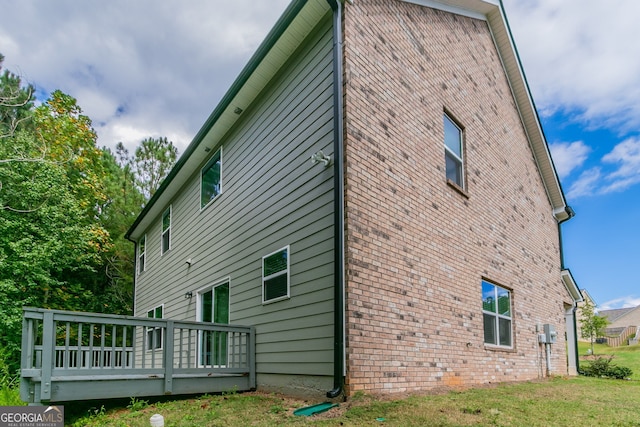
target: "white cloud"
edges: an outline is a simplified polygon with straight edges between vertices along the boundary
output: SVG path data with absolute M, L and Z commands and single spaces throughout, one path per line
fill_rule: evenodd
M 550 149 L 557 172 L 560 178 L 564 178 L 570 174 L 576 168 L 581 167 L 587 158 L 591 148 L 586 145 L 581 141 L 577 141 L 573 142 L 563 142 L 550 144 Z
M 567 197 L 570 199 L 575 199 L 579 197 L 593 195 L 598 192 L 599 185 L 598 185 L 602 175 L 600 168 L 595 167 L 584 171 L 577 180 L 573 182 L 567 193 Z
M 617 126 L 623 131 L 636 130 L 640 125 L 640 72 L 640 44 L 633 41 L 637 39 L 637 17 L 640 13 L 640 3 L 636 0 L 618 0 L 614 3 L 597 0 L 503 0 L 519 52 L 538 107 L 546 114 L 555 111 L 573 112 L 577 120 L 581 120 L 594 127 Z
M 628 308 L 635 307 L 640 305 L 640 298 L 634 295 L 626 296 L 610 300 L 598 305 L 598 310 L 607 310 L 621 308 Z
M 61 0 L 42 2 L 34 0 L 23 0 L 15 2 L 3 2 L 0 18 L 0 52 L 6 56 L 4 67 L 17 72 L 47 95 L 57 88 L 76 98 L 84 113 L 92 119 L 99 136 L 98 144 L 112 147 L 122 139 L 130 149 L 146 136 L 170 136 L 182 151 L 199 129 L 287 5 L 290 0 L 257 1 L 251 0 L 194 0 L 187 2 L 176 0 L 136 0 L 85 1 Z
M 572 183 L 567 196 L 573 199 L 584 196 L 600 195 L 623 191 L 632 186 L 640 183 L 640 138 L 631 137 L 626 139 L 617 145 L 608 153 L 601 158 L 601 167 L 593 167 L 582 172 L 578 179 Z M 570 171 L 583 163 L 589 148 L 578 143 L 566 143 L 554 144 L 550 146 L 558 172 L 561 178 L 566 176 L 566 172 Z
M 635 177 L 640 175 L 640 138 L 629 138 L 615 146 L 613 150 L 602 158 L 602 162 L 620 165 L 618 169 L 608 177 L 612 179 L 621 178 Z

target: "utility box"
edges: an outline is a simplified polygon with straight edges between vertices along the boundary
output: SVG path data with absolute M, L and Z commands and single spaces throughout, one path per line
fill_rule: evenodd
M 551 344 L 556 343 L 557 339 L 557 333 L 554 325 L 549 324 L 545 324 L 544 323 L 543 328 L 545 339 L 544 343 L 548 343 Z

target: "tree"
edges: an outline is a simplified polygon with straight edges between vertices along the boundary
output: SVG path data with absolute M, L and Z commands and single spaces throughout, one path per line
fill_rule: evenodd
M 580 319 L 581 325 L 581 332 L 582 338 L 589 339 L 591 346 L 591 354 L 594 354 L 594 343 L 596 338 L 604 336 L 605 329 L 609 323 L 607 318 L 597 314 L 595 305 L 589 300 L 585 299 L 584 303 L 581 307 Z
M 136 176 L 136 184 L 147 200 L 154 194 L 175 163 L 178 154 L 177 149 L 165 136 L 160 138 L 147 138 L 143 140 L 135 151 L 135 153 L 132 164 L 132 168 Z
M 6 70 L 0 76 L 0 140 L 8 137 L 14 134 L 18 127 L 25 124 L 29 120 L 34 98 L 33 94 L 34 92 L 32 85 L 23 86 L 20 77 Z M 2 69 L 2 64 L 4 60 L 4 56 L 0 53 L 0 72 Z

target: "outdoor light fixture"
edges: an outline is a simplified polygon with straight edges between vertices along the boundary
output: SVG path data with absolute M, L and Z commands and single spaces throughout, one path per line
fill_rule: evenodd
M 331 162 L 331 157 L 324 154 L 322 150 L 320 150 L 311 156 L 311 163 L 315 165 L 316 163 L 321 162 L 323 163 L 325 167 L 329 166 Z

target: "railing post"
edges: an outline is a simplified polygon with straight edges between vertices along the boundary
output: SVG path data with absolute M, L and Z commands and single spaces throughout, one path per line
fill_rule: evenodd
M 164 363 L 164 394 L 167 395 L 172 394 L 173 367 L 174 357 L 174 321 L 168 319 L 166 322 L 163 353 L 164 351 L 163 365 Z
M 26 310 L 24 310 L 23 315 L 21 351 L 21 369 L 23 373 L 26 370 L 35 368 L 34 363 L 35 339 L 35 332 L 34 324 L 35 320 L 26 316 Z M 20 392 L 20 396 L 23 401 L 33 403 L 34 396 L 31 393 L 31 380 L 21 376 Z
M 251 389 L 255 389 L 257 385 L 256 380 L 256 368 L 255 353 L 256 349 L 255 334 L 255 327 L 251 325 L 248 335 L 249 339 L 247 352 L 248 350 L 249 375 L 249 385 Z
M 54 319 L 54 313 L 50 311 L 45 311 L 43 314 L 43 329 L 42 352 L 41 388 L 40 397 L 39 401 L 49 401 L 51 398 L 51 380 L 53 364 L 53 358 L 55 350 L 55 343 L 56 335 Z

